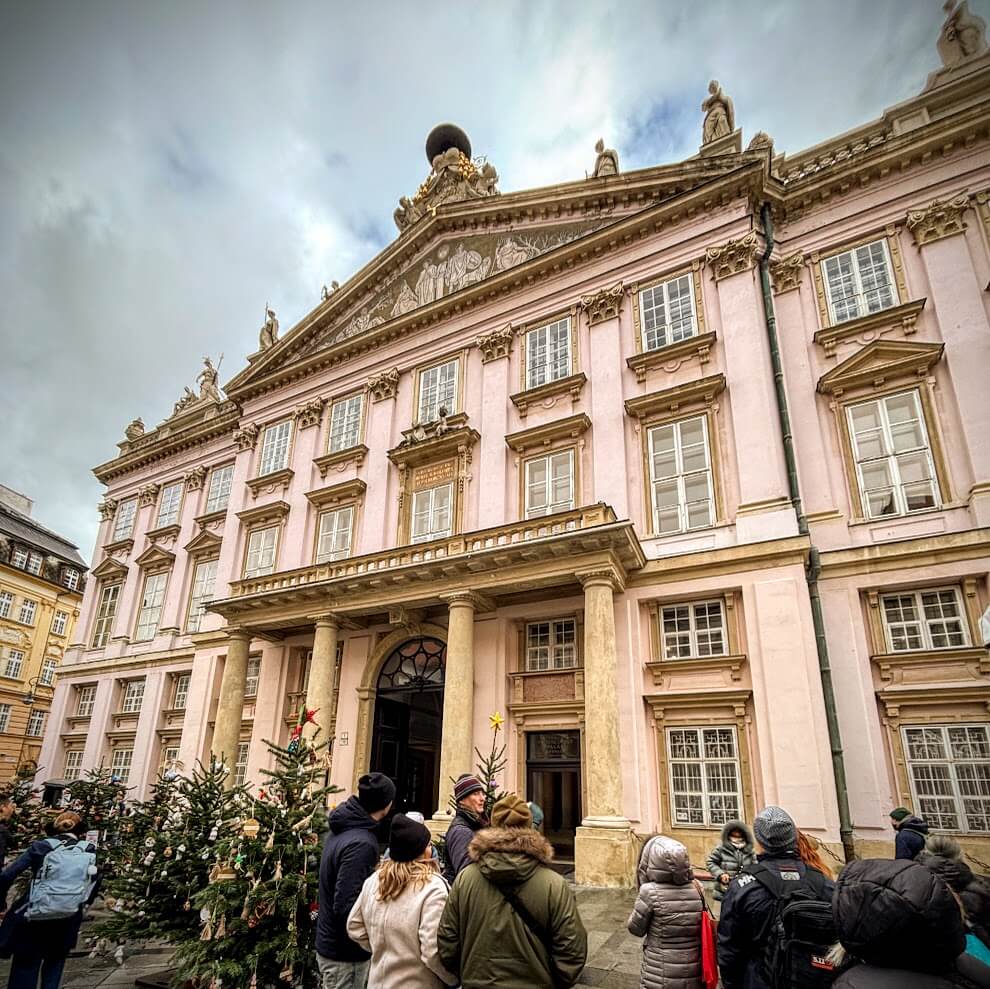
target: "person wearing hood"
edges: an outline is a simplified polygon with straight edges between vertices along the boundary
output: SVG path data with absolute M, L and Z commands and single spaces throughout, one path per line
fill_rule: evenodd
M 899 807 L 890 812 L 892 826 L 896 832 L 895 843 L 895 859 L 903 859 L 914 860 L 924 847 L 929 828 L 927 822 L 912 814 L 908 808 Z
M 967 927 L 967 951 L 985 961 L 990 946 L 990 889 L 984 880 L 976 876 L 962 858 L 962 849 L 956 840 L 946 835 L 931 835 L 926 841 L 925 848 L 914 860 L 940 876 L 959 898 Z
M 452 884 L 461 870 L 469 864 L 468 848 L 475 833 L 488 825 L 488 820 L 484 817 L 485 799 L 485 788 L 479 778 L 470 774 L 462 774 L 455 782 L 453 790 L 456 811 L 445 835 L 445 861 L 444 878 Z
M 699 884 L 695 883 L 687 849 L 682 843 L 663 835 L 656 835 L 644 845 L 638 869 L 639 893 L 626 927 L 634 937 L 645 937 L 640 982 L 642 989 L 703 989 L 701 974 L 701 919 L 704 907 L 704 896 Z
M 722 829 L 720 842 L 709 854 L 706 860 L 706 866 L 714 881 L 713 894 L 716 900 L 722 899 L 732 879 L 750 865 L 756 862 L 752 834 L 745 822 L 737 819 L 726 823 Z
M 440 922 L 438 934 L 439 955 L 444 967 L 460 977 L 463 989 L 565 989 L 576 984 L 587 958 L 587 936 L 568 883 L 549 866 L 554 852 L 544 836 L 532 828 L 532 817 L 526 802 L 511 792 L 496 803 L 492 815 L 493 827 L 477 832 L 469 845 L 470 864 L 460 872 L 452 888 Z
M 370 773 L 360 777 L 357 797 L 353 795 L 328 815 L 330 832 L 324 844 L 319 877 L 319 908 L 315 943 L 322 989 L 363 989 L 367 985 L 370 954 L 347 935 L 347 919 L 365 881 L 374 871 L 380 857 L 376 831 L 379 823 L 390 811 L 396 793 L 394 783 L 382 773 Z
M 855 861 L 847 865 L 840 874 L 831 907 L 841 947 L 830 954 L 833 961 L 847 966 L 833 983 L 833 989 L 968 989 L 990 986 L 990 968 L 964 952 L 965 942 L 963 918 L 957 899 L 944 881 L 919 863 L 903 860 L 872 859 Z

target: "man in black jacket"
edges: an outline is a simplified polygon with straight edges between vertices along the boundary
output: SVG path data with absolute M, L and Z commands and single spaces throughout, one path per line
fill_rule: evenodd
M 330 834 L 325 841 L 320 869 L 319 911 L 316 935 L 316 949 L 322 989 L 363 989 L 367 985 L 370 955 L 347 936 L 346 928 L 347 919 L 365 881 L 373 872 L 380 858 L 376 830 L 379 822 L 389 814 L 396 792 L 393 782 L 381 772 L 360 776 L 358 795 L 350 797 L 329 815 Z
M 11 841 L 11 835 L 8 823 L 16 811 L 16 806 L 13 800 L 9 795 L 0 799 L 0 869 L 4 866 L 6 857 Z
M 924 849 L 928 827 L 928 823 L 912 814 L 908 808 L 899 807 L 890 812 L 892 826 L 896 832 L 895 845 L 895 859 L 901 859 L 914 860 L 919 853 Z
M 462 774 L 455 782 L 453 794 L 457 810 L 445 836 L 445 854 L 446 864 L 444 875 L 448 882 L 453 883 L 458 873 L 469 864 L 468 847 L 475 833 L 488 825 L 488 821 L 484 817 L 485 795 L 484 786 L 478 778 L 470 774 Z
M 732 880 L 723 899 L 718 927 L 718 959 L 723 989 L 769 989 L 760 971 L 775 905 L 774 896 L 757 878 L 744 870 Z M 782 882 L 809 885 L 816 891 L 818 899 L 829 902 L 835 885 L 820 873 L 801 862 L 797 850 L 797 829 L 791 817 L 780 807 L 769 806 L 754 818 L 753 832 L 761 852 L 757 857 L 758 861 L 780 877 Z

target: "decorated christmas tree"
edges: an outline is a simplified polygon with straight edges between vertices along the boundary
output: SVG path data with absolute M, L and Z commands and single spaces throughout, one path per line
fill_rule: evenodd
M 504 770 L 507 761 L 505 744 L 499 745 L 499 734 L 505 718 L 498 712 L 494 712 L 489 719 L 493 735 L 490 752 L 486 756 L 476 747 L 475 752 L 479 761 L 476 765 L 476 773 L 484 788 L 485 795 L 484 816 L 490 820 L 493 805 L 505 794 L 498 785 L 498 777 Z M 450 801 L 451 808 L 456 811 L 456 803 L 451 796 Z M 451 777 L 451 783 L 456 782 Z
M 90 829 L 115 838 L 119 830 L 120 818 L 126 814 L 127 787 L 110 770 L 102 767 L 87 772 L 85 776 L 69 784 L 63 803 L 65 809 L 78 812 Z
M 34 786 L 34 780 L 37 770 L 33 764 L 19 766 L 13 778 L 0 785 L 0 798 L 11 798 L 16 806 L 16 813 L 8 822 L 10 837 L 9 851 L 26 848 L 35 840 L 46 837 L 46 827 L 52 820 L 56 812 L 53 808 L 45 808 L 41 802 L 40 791 Z

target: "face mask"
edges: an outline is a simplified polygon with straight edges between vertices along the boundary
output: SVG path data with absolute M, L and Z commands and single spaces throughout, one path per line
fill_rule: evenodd
M 730 842 L 733 846 L 737 848 L 741 848 L 745 846 L 746 842 L 744 838 L 736 837 L 731 837 Z

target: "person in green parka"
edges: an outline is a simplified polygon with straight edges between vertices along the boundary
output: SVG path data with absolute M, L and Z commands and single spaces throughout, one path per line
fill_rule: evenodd
M 532 827 L 532 815 L 526 803 L 515 794 L 507 794 L 493 806 L 492 826 L 476 833 L 469 847 L 470 865 L 460 872 L 450 892 L 438 929 L 438 952 L 445 967 L 460 977 L 463 989 L 567 989 L 578 981 L 587 957 L 587 938 L 573 895 L 565 880 L 550 867 L 553 851 L 546 838 Z

